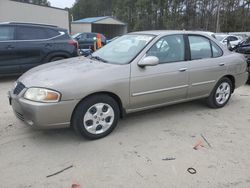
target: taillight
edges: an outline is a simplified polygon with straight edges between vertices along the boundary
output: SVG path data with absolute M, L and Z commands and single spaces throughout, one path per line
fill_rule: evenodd
M 68 44 L 72 45 L 76 48 L 79 49 L 79 47 L 78 42 L 74 40 L 70 40 L 69 42 L 68 40 Z

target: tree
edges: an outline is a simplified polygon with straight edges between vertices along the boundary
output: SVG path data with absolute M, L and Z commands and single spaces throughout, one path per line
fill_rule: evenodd
M 216 31 L 216 28 L 223 32 L 238 31 L 250 31 L 250 0 L 175 0 L 76 0 L 74 5 L 71 9 L 71 13 L 73 14 L 75 20 L 88 17 L 103 16 L 112 16 L 124 22 L 128 23 L 129 31 L 159 29 L 178 29 L 201 30 L 205 30 Z

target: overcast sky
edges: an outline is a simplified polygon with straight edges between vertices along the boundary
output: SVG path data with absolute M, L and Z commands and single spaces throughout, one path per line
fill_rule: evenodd
M 67 8 L 71 8 L 73 4 L 75 1 L 76 0 L 49 0 L 49 1 L 51 4 L 51 6 L 62 8 L 69 7 Z

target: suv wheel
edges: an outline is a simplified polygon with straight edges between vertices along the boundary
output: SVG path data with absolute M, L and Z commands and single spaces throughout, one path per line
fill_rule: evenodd
M 81 102 L 76 108 L 72 118 L 72 125 L 75 131 L 79 134 L 88 139 L 98 139 L 106 136 L 111 133 L 116 126 L 118 122 L 120 112 L 119 111 L 119 107 L 116 101 L 111 97 L 107 95 L 96 95 L 88 98 Z
M 229 100 L 231 96 L 232 90 L 232 81 L 228 78 L 224 77 L 226 78 L 223 78 L 218 82 L 210 95 L 207 100 L 208 105 L 213 108 L 220 108 L 225 106 Z
M 65 59 L 64 57 L 54 57 L 52 58 L 51 58 L 49 62 L 52 62 L 60 60 Z

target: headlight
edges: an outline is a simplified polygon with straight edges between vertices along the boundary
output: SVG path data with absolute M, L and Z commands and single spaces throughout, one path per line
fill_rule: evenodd
M 61 96 L 60 93 L 52 90 L 41 88 L 30 88 L 25 92 L 24 97 L 24 98 L 30 100 L 40 102 L 48 102 L 46 103 L 53 102 L 57 102 L 59 101 Z

